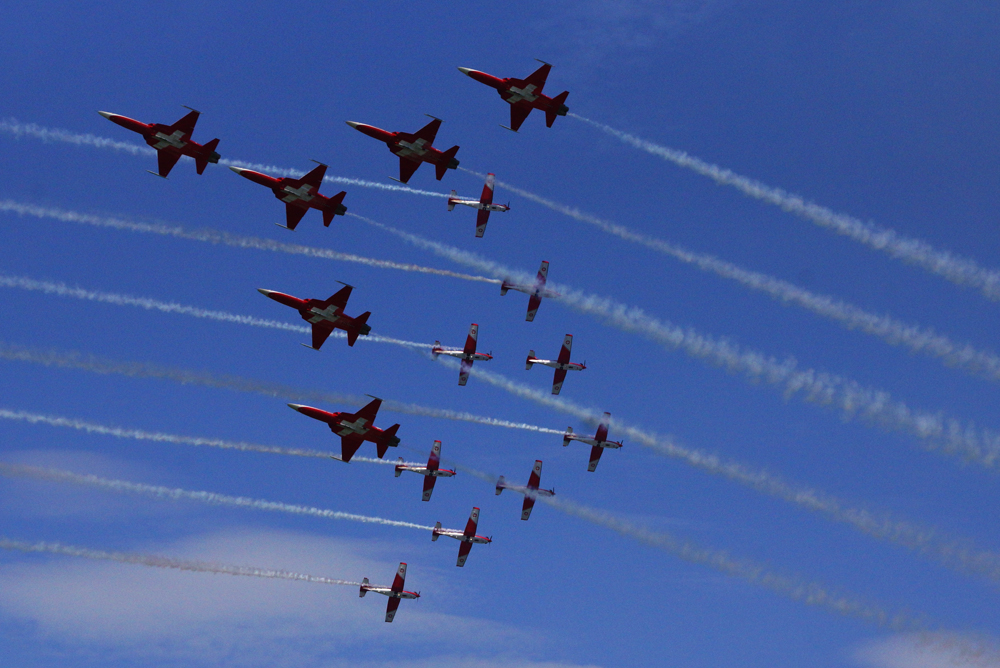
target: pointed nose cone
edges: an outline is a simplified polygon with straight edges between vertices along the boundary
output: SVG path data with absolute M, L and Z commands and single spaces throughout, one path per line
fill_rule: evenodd
M 347 124 L 353 128 L 358 129 L 358 126 L 363 124 L 356 122 L 350 121 L 346 121 Z
M 462 73 L 466 75 L 470 75 L 470 71 L 474 71 L 469 68 L 462 67 L 458 67 L 458 70 Z
M 230 169 L 236 173 L 241 175 L 246 171 L 250 171 L 243 168 L 233 166 L 229 166 Z
M 301 409 L 306 407 L 304 405 L 288 403 L 287 406 L 298 412 L 301 412 Z
M 117 115 L 110 112 L 101 111 L 98 111 L 99 114 L 105 118 L 111 121 L 111 117 Z
M 258 289 L 258 293 L 259 292 L 265 296 L 266 296 L 270 297 L 274 292 L 274 291 L 263 289 Z

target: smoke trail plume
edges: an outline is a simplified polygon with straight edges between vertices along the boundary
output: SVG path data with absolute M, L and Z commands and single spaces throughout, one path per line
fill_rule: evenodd
M 11 200 L 0 200 L 0 212 L 79 223 L 108 228 L 155 234 L 235 247 L 287 253 L 325 259 L 357 263 L 377 268 L 392 269 L 450 277 L 469 281 L 499 284 L 498 280 L 421 266 L 376 259 L 319 248 L 273 241 L 267 239 L 231 234 L 227 232 L 205 228 L 195 229 L 151 223 L 139 223 L 113 217 L 99 216 L 21 203 Z
M 957 284 L 975 288 L 990 300 L 1000 300 L 1000 271 L 984 268 L 975 261 L 948 251 L 939 250 L 926 242 L 900 234 L 894 230 L 839 213 L 809 201 L 802 197 L 767 185 L 691 156 L 685 152 L 656 144 L 598 122 L 570 113 L 569 115 L 594 127 L 634 147 L 710 178 L 719 184 L 731 186 L 748 196 L 776 206 L 876 250 L 884 252 L 895 258 L 914 264 Z
M 0 131 L 12 135 L 18 139 L 27 137 L 37 139 L 47 143 L 58 142 L 82 146 L 113 150 L 137 156 L 153 156 L 156 151 L 150 147 L 134 143 L 118 141 L 91 134 L 74 133 L 68 130 L 47 128 L 32 123 L 26 124 L 20 123 L 15 119 L 10 118 L 0 120 Z M 388 191 L 393 191 L 435 197 L 448 197 L 448 194 L 418 189 L 406 186 L 381 183 L 360 179 L 327 175 L 323 178 L 325 182 L 343 185 L 351 185 Z M 305 171 L 291 169 L 270 165 L 222 158 L 218 163 L 225 166 L 233 166 L 264 172 L 272 176 L 297 178 L 305 174 Z
M 136 306 L 150 310 L 187 315 L 202 318 L 266 328 L 278 329 L 303 333 L 311 333 L 311 327 L 276 321 L 183 305 L 173 302 L 165 302 L 153 299 L 91 290 L 68 286 L 60 282 L 41 281 L 24 277 L 0 275 L 0 287 L 17 288 L 65 297 L 70 297 L 122 306 Z M 358 340 L 380 343 L 388 343 L 413 348 L 430 349 L 432 345 L 377 335 L 369 334 Z M 346 333 L 340 330 L 333 330 L 331 337 L 347 339 Z
M 31 424 L 43 424 L 49 426 L 70 428 L 88 433 L 110 436 L 123 439 L 129 439 L 218 448 L 248 452 L 253 452 L 322 459 L 338 458 L 333 452 L 298 448 L 287 448 L 219 439 L 184 436 L 104 425 L 76 419 L 46 415 L 25 411 L 18 411 L 0 408 L 0 419 L 22 421 Z M 351 461 L 389 465 L 396 465 L 395 461 L 356 456 Z
M 167 557 L 134 553 L 104 551 L 66 545 L 60 543 L 40 542 L 32 543 L 14 540 L 0 536 L 0 549 L 11 550 L 30 553 L 47 553 L 130 564 L 195 572 L 212 573 L 263 578 L 292 580 L 331 585 L 360 586 L 359 582 L 348 581 L 281 570 L 176 559 Z
M 361 406 L 370 402 L 369 398 L 307 390 L 230 375 L 207 373 L 134 362 L 118 361 L 71 351 L 41 350 L 0 342 L 0 359 L 24 362 L 58 368 L 76 369 L 101 374 L 110 374 L 138 378 L 157 378 L 178 383 L 217 388 L 294 400 Z M 476 415 L 466 412 L 426 407 L 417 404 L 392 401 L 383 401 L 382 409 L 392 412 L 542 433 L 562 434 L 561 431 L 529 424 Z
M 77 484 L 112 491 L 137 494 L 161 499 L 182 500 L 191 500 L 214 505 L 249 508 L 259 510 L 309 516 L 334 520 L 342 520 L 430 531 L 434 527 L 408 522 L 299 505 L 199 491 L 192 491 L 104 478 L 87 474 L 78 474 L 68 471 L 5 463 L 0 462 L 0 476 L 26 478 Z
M 922 441 L 926 449 L 960 457 L 988 468 L 1000 468 L 1000 434 L 935 413 L 912 409 L 883 390 L 864 386 L 848 378 L 811 369 L 800 369 L 796 360 L 790 357 L 780 360 L 757 351 L 741 349 L 737 344 L 654 318 L 637 307 L 565 286 L 549 283 L 550 287 L 561 294 L 555 298 L 577 311 L 598 317 L 607 324 L 627 332 L 637 333 L 669 350 L 681 349 L 693 357 L 744 375 L 753 381 L 763 381 L 781 388 L 786 397 L 797 397 L 804 401 L 840 410 L 845 420 L 860 417 L 887 429 L 911 434 Z M 421 237 L 359 216 L 363 220 L 441 256 L 499 277 L 513 277 L 520 282 L 532 277 L 525 272 L 514 271 L 472 253 Z
M 860 331 L 879 338 L 891 345 L 904 346 L 911 351 L 939 359 L 946 365 L 995 381 L 1000 381 L 1000 355 L 988 350 L 979 350 L 970 344 L 956 342 L 932 329 L 909 323 L 884 315 L 873 313 L 828 295 L 817 294 L 783 280 L 758 272 L 748 270 L 708 254 L 691 251 L 680 246 L 641 233 L 529 192 L 506 183 L 497 184 L 523 197 L 582 222 L 593 225 L 624 240 L 640 244 L 702 270 L 739 283 L 745 287 L 763 293 L 784 304 L 794 304 L 820 316 L 837 322 L 846 328 Z M 460 167 L 470 174 L 485 176 Z M 372 222 L 360 216 L 355 216 L 367 222 Z

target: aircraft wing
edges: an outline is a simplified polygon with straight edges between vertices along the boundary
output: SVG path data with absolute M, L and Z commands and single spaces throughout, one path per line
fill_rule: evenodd
M 589 472 L 593 472 L 595 471 L 600 460 L 601 456 L 603 452 L 603 448 L 599 446 L 592 446 L 591 454 L 588 469 Z
M 469 331 L 463 352 L 467 354 L 475 353 L 477 348 L 478 330 L 478 325 L 474 323 L 470 327 Z
M 305 175 L 298 181 L 299 185 L 309 185 L 313 187 L 313 192 L 317 191 L 322 183 L 327 167 L 325 164 L 320 164 Z
M 560 364 L 566 364 L 570 362 L 570 356 L 572 347 L 573 337 L 571 334 L 566 334 L 564 340 L 563 344 L 557 359 Z
M 537 489 L 540 484 L 540 475 L 542 468 L 542 461 L 537 459 L 529 478 L 528 487 L 530 488 Z
M 595 438 L 599 442 L 607 441 L 608 431 L 608 424 L 610 420 L 611 414 L 607 412 L 605 412 L 602 420 L 599 425 Z
M 541 297 L 533 293 L 529 297 L 528 307 L 526 317 L 526 321 L 533 321 L 542 301 Z
M 174 148 L 165 148 L 157 150 L 158 166 L 158 172 L 161 177 L 167 177 L 170 172 L 179 160 L 182 154 Z
M 472 362 L 468 360 L 461 360 L 460 370 L 459 385 L 464 386 L 466 385 L 471 371 L 472 366 Z
M 480 512 L 480 508 L 474 507 L 471 512 L 470 516 L 464 531 L 464 536 L 471 537 L 475 536 L 478 524 L 478 520 Z
M 437 477 L 428 475 L 429 476 L 424 476 L 423 490 L 422 501 L 429 501 L 432 495 L 435 485 Z
M 435 118 L 429 123 L 414 134 L 414 139 L 424 139 L 427 143 L 429 145 L 433 144 L 442 121 Z
M 364 442 L 363 436 L 359 434 L 349 434 L 351 435 L 342 436 L 342 461 L 349 462 L 350 460 Z
M 536 88 L 534 92 L 540 94 L 546 82 L 549 73 L 551 69 L 551 65 L 544 62 L 541 67 L 523 80 L 524 86 L 531 85 L 533 84 Z
M 405 562 L 401 562 L 399 566 L 392 585 L 391 587 L 391 591 L 396 592 L 401 592 L 405 584 L 405 580 L 407 568 L 407 564 Z
M 385 622 L 390 623 L 393 621 L 395 615 L 400 604 L 401 598 L 391 597 L 388 600 L 385 619 Z
M 286 227 L 291 230 L 294 230 L 309 209 L 287 203 L 286 204 Z
M 552 389 L 552 395 L 558 395 L 565 380 L 568 371 L 564 369 L 556 369 L 554 375 Z
M 462 542 L 460 544 L 458 557 L 457 562 L 457 567 L 462 567 L 464 566 L 472 547 L 472 542 Z
M 354 415 L 354 419 L 356 420 L 363 417 L 367 420 L 369 424 L 373 423 L 376 417 L 382 401 L 381 399 L 372 399 L 374 400 L 361 409 Z
M 403 183 L 407 183 L 408 181 L 419 167 L 422 162 L 411 160 L 401 156 L 400 159 L 400 176 L 399 180 Z
M 347 285 L 346 284 L 345 287 L 341 289 L 325 301 L 327 306 L 335 306 L 342 309 L 345 308 L 354 286 Z
M 429 456 L 427 467 L 429 470 L 434 471 L 438 470 L 440 463 L 441 441 L 434 441 L 431 452 Z
M 521 520 L 526 521 L 530 518 L 531 512 L 535 503 L 535 498 L 529 495 L 525 495 L 523 502 Z
M 490 211 L 481 208 L 477 213 L 476 234 L 476 238 L 483 238 L 490 214 Z
M 192 134 L 200 114 L 198 111 L 192 110 L 187 114 L 172 125 L 169 128 L 174 131 L 180 130 L 188 137 Z
M 489 173 L 486 178 L 484 188 L 481 195 L 480 202 L 482 204 L 491 204 L 493 200 L 495 181 L 495 174 Z
M 520 102 L 510 105 L 511 116 L 510 129 L 517 132 L 530 113 L 532 108 L 527 102 Z
M 315 323 L 312 324 L 312 348 L 319 350 L 333 331 L 333 324 L 326 321 Z

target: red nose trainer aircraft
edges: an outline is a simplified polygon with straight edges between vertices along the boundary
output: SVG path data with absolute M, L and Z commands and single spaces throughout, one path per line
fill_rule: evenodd
M 492 543 L 492 538 L 476 534 L 480 511 L 479 507 L 474 507 L 464 531 L 448 529 L 442 529 L 441 523 L 437 522 L 432 532 L 432 541 L 436 541 L 442 535 L 454 538 L 461 541 L 457 562 L 457 567 L 464 567 L 473 543 L 486 544 Z
M 345 283 L 343 288 L 326 300 L 302 299 L 279 292 L 263 289 L 257 289 L 260 293 L 280 303 L 298 310 L 301 317 L 312 325 L 312 346 L 306 346 L 318 351 L 334 329 L 342 329 L 347 333 L 348 345 L 353 346 L 359 335 L 368 335 L 372 328 L 366 323 L 371 312 L 366 312 L 356 317 L 347 316 L 344 312 L 353 287 Z
M 343 412 L 332 413 L 304 405 L 288 404 L 289 407 L 309 417 L 327 423 L 331 430 L 342 438 L 342 454 L 340 459 L 345 462 L 349 462 L 365 440 L 376 444 L 378 457 L 382 458 L 389 447 L 397 447 L 401 440 L 395 435 L 400 425 L 396 424 L 385 430 L 374 427 L 373 423 L 383 400 L 374 397 L 374 400 L 354 414 Z
M 271 189 L 275 196 L 286 204 L 286 228 L 293 231 L 310 208 L 322 211 L 324 226 L 329 227 L 335 215 L 344 215 L 347 209 L 342 203 L 347 191 L 342 191 L 332 197 L 323 196 L 318 192 L 327 168 L 322 162 L 318 166 L 302 177 L 297 179 L 288 177 L 276 178 L 252 170 L 231 166 L 231 170 L 252 181 Z
M 605 411 L 594 438 L 585 437 L 574 434 L 572 427 L 568 427 L 566 432 L 563 437 L 563 445 L 568 446 L 571 441 L 579 441 L 588 444 L 592 446 L 591 454 L 588 469 L 589 472 L 594 472 L 598 464 L 604 449 L 607 448 L 617 449 L 622 447 L 624 443 L 607 440 L 608 432 L 608 424 L 610 420 L 611 414 Z
M 399 462 L 395 467 L 395 476 L 399 477 L 403 471 L 411 471 L 424 476 L 422 501 L 429 501 L 433 492 L 437 477 L 452 477 L 456 475 L 456 471 L 440 468 L 440 461 L 441 441 L 434 441 L 427 465 L 423 466 L 413 465 L 404 463 L 404 459 L 400 457 Z
M 484 236 L 490 213 L 494 211 L 505 212 L 509 210 L 509 205 L 497 204 L 492 204 L 494 192 L 495 175 L 489 172 L 480 199 L 476 200 L 459 198 L 456 191 L 452 190 L 448 202 L 448 211 L 452 211 L 456 205 L 463 205 L 478 209 L 477 218 L 476 237 L 480 238 Z
M 547 261 L 542 261 L 534 285 L 522 285 L 516 284 L 507 280 L 503 281 L 501 287 L 501 296 L 504 296 L 510 289 L 529 294 L 529 302 L 526 317 L 526 321 L 533 321 L 540 305 L 543 297 L 560 297 L 558 293 L 545 289 L 549 264 Z
M 496 485 L 496 495 L 500 495 L 504 489 L 509 489 L 524 495 L 522 510 L 521 520 L 525 521 L 529 519 L 533 507 L 537 498 L 541 496 L 550 497 L 555 495 L 554 489 L 551 490 L 539 489 L 542 460 L 536 460 L 535 464 L 529 478 L 527 486 L 520 486 L 508 484 L 503 476 L 500 476 Z
M 192 141 L 191 136 L 201 112 L 192 109 L 189 113 L 172 125 L 154 123 L 148 124 L 123 116 L 103 111 L 97 112 L 102 116 L 127 129 L 142 135 L 147 144 L 157 150 L 158 172 L 149 172 L 165 178 L 183 154 L 195 159 L 197 173 L 202 174 L 209 163 L 219 163 L 220 155 L 215 151 L 220 139 L 215 139 L 203 145 Z
M 546 113 L 546 126 L 551 127 L 558 115 L 564 116 L 569 112 L 565 102 L 569 92 L 565 91 L 553 98 L 549 98 L 541 93 L 552 65 L 539 61 L 544 65 L 524 79 L 508 78 L 501 79 L 480 71 L 459 67 L 459 71 L 478 81 L 496 89 L 500 96 L 511 105 L 511 126 L 501 126 L 516 132 L 533 109 L 538 109 Z
M 461 360 L 459 386 L 466 386 L 472 366 L 474 361 L 487 361 L 493 359 L 490 354 L 476 352 L 478 333 L 478 324 L 472 323 L 464 349 L 447 349 L 442 347 L 440 341 L 436 341 L 431 351 L 433 358 L 442 355 L 456 357 Z
M 551 392 L 554 396 L 559 394 L 568 370 L 583 370 L 587 367 L 583 364 L 569 361 L 572 347 L 573 337 L 571 334 L 566 334 L 557 360 L 547 360 L 536 358 L 534 349 L 530 351 L 526 360 L 526 370 L 530 370 L 534 364 L 538 364 L 555 368 L 553 383 Z
M 389 598 L 386 611 L 385 622 L 391 623 L 399 606 L 401 599 L 416 599 L 420 597 L 420 593 L 403 590 L 407 567 L 406 562 L 400 562 L 392 587 L 371 585 L 367 577 L 361 582 L 359 596 L 363 598 L 368 592 L 372 592 L 388 596 Z
M 432 145 L 442 121 L 432 116 L 432 121 L 415 133 L 389 132 L 370 125 L 349 121 L 347 124 L 365 134 L 387 144 L 389 150 L 400 158 L 400 176 L 398 181 L 406 184 L 423 161 L 435 165 L 437 180 L 441 180 L 448 169 L 457 169 L 459 162 L 455 157 L 460 146 L 454 146 L 446 151 L 435 149 Z

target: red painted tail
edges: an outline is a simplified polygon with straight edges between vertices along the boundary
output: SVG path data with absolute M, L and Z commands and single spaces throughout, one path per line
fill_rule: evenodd
M 436 176 L 437 180 L 441 180 L 448 169 L 456 169 L 460 163 L 455 157 L 460 147 L 456 145 L 446 151 L 444 151 L 441 159 L 436 166 Z
M 388 448 L 388 447 L 397 445 L 399 440 L 395 435 L 401 425 L 396 424 L 385 430 L 380 437 L 377 446 L 377 453 L 379 458 L 382 459 Z
M 371 328 L 366 324 L 367 320 L 371 314 L 371 312 L 366 312 L 354 318 L 353 326 L 347 331 L 349 346 L 353 346 L 360 334 L 363 334 L 367 335 Z
M 203 173 L 209 162 L 218 163 L 220 156 L 216 151 L 219 141 L 218 137 L 203 145 L 201 155 L 196 158 L 196 170 L 199 175 Z
M 557 115 L 566 115 L 568 112 L 565 102 L 569 93 L 568 91 L 565 91 L 553 99 L 551 104 L 546 111 L 546 123 L 547 127 L 551 127 L 556 119 Z

